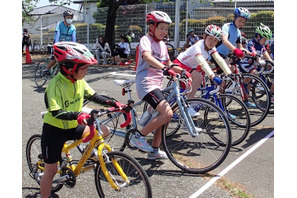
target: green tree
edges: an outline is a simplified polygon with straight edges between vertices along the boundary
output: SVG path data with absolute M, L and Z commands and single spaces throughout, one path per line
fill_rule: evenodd
M 32 17 L 31 19 L 30 13 L 34 8 L 35 10 L 37 3 L 41 0 L 22 0 L 22 23 L 27 22 L 28 22 L 32 21 Z M 53 3 L 59 5 L 70 5 L 70 2 L 71 4 L 72 0 L 48 0 L 49 3 Z
M 22 23 L 26 22 L 30 22 L 31 20 L 31 18 L 29 14 L 36 6 L 36 4 L 40 1 L 38 0 L 22 0 Z

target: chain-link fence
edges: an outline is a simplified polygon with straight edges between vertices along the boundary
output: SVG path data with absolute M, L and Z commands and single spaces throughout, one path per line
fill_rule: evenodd
M 193 29 L 198 36 L 202 36 L 205 28 L 209 24 L 215 24 L 221 26 L 225 23 L 233 21 L 233 13 L 236 5 L 228 0 L 218 0 L 206 3 L 200 3 L 200 1 L 188 0 L 181 0 L 180 3 L 179 9 L 176 9 L 176 2 L 157 3 L 121 6 L 118 10 L 115 28 L 115 42 L 118 43 L 120 34 L 130 34 L 132 38 L 131 48 L 134 49 L 138 43 L 142 35 L 144 35 L 147 31 L 145 20 L 146 13 L 155 10 L 165 11 L 171 18 L 173 22 L 169 28 L 169 37 L 172 44 L 174 44 L 175 35 L 178 31 L 179 36 L 178 38 L 180 42 L 174 47 L 181 47 L 185 41 L 186 35 L 189 29 Z M 237 7 L 246 7 L 251 13 L 251 19 L 247 21 L 242 30 L 246 35 L 248 39 L 252 39 L 256 28 L 261 22 L 270 27 L 273 33 L 274 31 L 274 0 L 268 0 L 262 1 L 256 0 L 252 1 L 238 1 L 236 4 Z M 92 20 L 84 18 L 84 21 L 96 21 L 93 23 L 85 23 L 77 21 L 74 24 L 77 30 L 77 40 L 82 43 L 87 45 L 90 49 L 94 49 L 96 40 L 99 35 L 105 35 L 106 19 L 108 8 L 97 8 L 97 10 L 87 16 L 92 17 Z M 40 40 L 41 34 L 44 45 L 52 43 L 54 36 L 54 27 L 52 27 L 58 20 L 54 17 L 49 17 L 43 17 L 42 25 L 43 29 L 41 33 L 36 35 L 32 35 L 33 40 Z M 176 29 L 175 22 L 176 16 L 179 17 L 178 22 L 179 22 L 178 29 Z M 176 15 L 176 10 L 179 10 L 179 15 Z

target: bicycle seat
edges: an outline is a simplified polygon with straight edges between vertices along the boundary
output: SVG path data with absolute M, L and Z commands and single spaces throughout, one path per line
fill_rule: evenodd
M 135 79 L 131 79 L 133 80 L 116 80 L 112 81 L 114 82 L 114 84 L 124 87 L 128 87 L 132 86 L 135 82 Z

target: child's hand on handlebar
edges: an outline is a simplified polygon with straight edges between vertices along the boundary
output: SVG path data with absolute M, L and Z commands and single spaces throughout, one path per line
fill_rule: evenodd
M 88 120 L 91 116 L 89 114 L 85 113 L 80 113 L 77 118 L 77 121 L 79 125 L 87 125 L 87 118 Z
M 163 75 L 166 76 L 176 76 L 176 74 L 172 69 L 172 65 L 168 68 L 163 68 Z

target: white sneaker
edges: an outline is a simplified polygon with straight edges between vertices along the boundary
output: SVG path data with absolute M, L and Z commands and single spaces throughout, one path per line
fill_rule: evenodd
M 190 117 L 195 117 L 200 115 L 200 113 L 196 111 L 195 110 L 192 106 L 191 106 L 187 108 L 188 113 L 192 116 Z
M 161 151 L 158 147 L 158 149 L 153 151 L 153 152 L 148 153 L 147 158 L 147 159 L 151 160 L 162 159 L 168 159 L 168 158 L 167 154 L 163 151 Z
M 145 152 L 153 152 L 154 150 L 147 142 L 145 137 L 144 136 L 136 137 L 134 137 L 138 135 L 134 134 L 131 136 L 130 143 L 131 145 L 138 148 L 139 149 Z
M 182 129 L 187 130 L 188 130 L 188 129 L 186 125 L 184 121 L 181 127 Z M 202 131 L 202 128 L 199 128 L 195 126 L 195 131 L 198 133 Z

